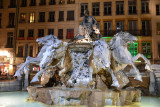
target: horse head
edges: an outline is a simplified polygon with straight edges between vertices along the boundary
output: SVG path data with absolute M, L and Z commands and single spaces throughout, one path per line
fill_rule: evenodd
M 127 32 L 120 32 L 116 34 L 115 37 L 119 36 L 123 42 L 124 41 L 126 43 L 134 43 L 132 42 L 137 41 L 137 37 L 136 37 L 131 34 Z
M 137 38 L 131 34 L 127 32 L 120 32 L 115 35 L 114 36 L 113 40 L 112 38 L 109 44 L 111 48 L 116 48 L 118 46 L 125 46 L 129 43 L 134 43 L 134 41 L 137 41 Z
M 39 45 L 46 45 L 57 44 L 58 42 L 58 44 L 62 42 L 62 41 L 57 38 L 56 36 L 52 35 L 47 35 L 44 37 L 39 38 L 35 41 L 38 42 Z

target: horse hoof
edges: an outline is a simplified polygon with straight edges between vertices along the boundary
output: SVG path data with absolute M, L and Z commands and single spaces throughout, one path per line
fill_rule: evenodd
M 152 71 L 151 66 L 147 64 L 146 63 L 145 69 L 149 71 Z
M 114 80 L 111 86 L 118 87 L 120 87 L 119 83 L 117 82 L 119 81 L 115 81 L 114 83 Z
M 141 76 L 137 76 L 133 78 L 137 80 L 138 80 L 142 82 L 142 77 Z

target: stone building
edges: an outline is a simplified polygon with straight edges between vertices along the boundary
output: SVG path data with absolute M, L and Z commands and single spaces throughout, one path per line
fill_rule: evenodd
M 159 42 L 160 37 L 157 35 L 160 35 L 160 14 L 160 0 L 79 0 L 79 22 L 82 21 L 83 12 L 85 9 L 89 9 L 90 15 L 93 15 L 96 19 L 100 28 L 101 32 L 104 37 L 108 41 L 112 38 L 115 33 L 121 31 L 127 31 L 134 35 L 138 37 L 138 41 L 137 42 L 133 44 L 129 44 L 129 50 L 134 57 L 137 53 L 141 53 L 151 60 L 155 61 L 160 59 L 160 40 Z
M 63 40 L 68 41 L 75 35 L 78 29 L 79 20 L 78 19 L 78 0 L 0 0 L 0 20 L 1 24 L 0 33 L 0 46 L 1 53 L 5 54 L 4 56 L 0 54 L 1 55 L 0 59 L 1 69 L 2 69 L 2 71 L 6 64 L 4 58 L 6 54 L 5 52 L 9 53 L 10 57 L 8 58 L 13 59 L 8 62 L 7 63 L 8 67 L 10 65 L 15 65 L 14 68 L 16 68 L 19 64 L 24 62 L 26 57 L 29 56 L 36 57 L 36 56 L 39 51 L 41 47 L 38 47 L 38 45 L 36 41 L 37 38 L 42 37 L 46 35 L 52 34 L 57 35 L 59 39 Z M 11 70 L 12 74 L 16 71 L 15 70 Z
M 138 37 L 138 41 L 133 44 L 129 44 L 129 50 L 134 57 L 138 53 L 142 53 L 154 63 L 160 63 L 160 19 L 160 0 L 0 0 L 0 71 L 7 71 L 13 74 L 17 65 L 23 62 L 28 55 L 31 56 L 36 57 L 37 54 L 41 47 L 40 48 L 36 42 L 37 38 L 50 34 L 54 34 L 60 39 L 67 41 L 71 38 L 77 33 L 79 24 L 82 20 L 83 12 L 85 9 L 89 9 L 90 15 L 94 16 L 98 22 L 98 25 L 104 38 L 108 41 L 112 38 L 115 33 L 119 31 L 127 31 L 134 35 Z
M 13 64 L 15 60 L 14 53 L 15 53 L 14 48 L 15 45 L 12 44 L 15 44 L 14 40 L 15 32 L 15 22 L 16 10 L 15 6 L 16 8 L 16 2 L 13 0 L 11 2 L 8 0 L 0 0 L 0 71 L 11 74 L 13 74 Z
M 153 60 L 154 62 L 152 63 L 158 63 L 160 59 L 160 0 L 153 0 L 152 3 L 153 8 L 152 9 L 152 46 L 153 56 Z

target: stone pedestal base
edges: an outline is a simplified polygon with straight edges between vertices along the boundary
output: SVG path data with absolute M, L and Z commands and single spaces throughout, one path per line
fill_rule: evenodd
M 133 89 L 127 89 L 119 91 L 108 90 L 104 91 L 94 89 L 94 90 L 89 89 L 73 88 L 52 88 L 54 87 L 47 88 L 43 88 L 30 86 L 27 88 L 29 95 L 29 100 L 39 101 L 40 102 L 51 105 L 69 105 L 73 106 L 82 105 L 86 105 L 89 107 L 102 107 L 108 105 L 117 105 L 115 106 L 129 105 L 133 103 L 134 102 L 139 102 L 141 98 L 141 93 L 139 90 Z

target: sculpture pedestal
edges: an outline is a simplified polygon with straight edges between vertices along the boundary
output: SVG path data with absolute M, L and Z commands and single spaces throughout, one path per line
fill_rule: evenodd
M 86 105 L 89 107 L 102 107 L 108 105 L 117 105 L 115 106 L 129 105 L 135 102 L 139 102 L 141 98 L 141 93 L 139 90 L 133 89 L 128 89 L 117 91 L 112 90 L 108 90 L 102 91 L 97 89 L 93 89 L 69 88 L 57 88 L 52 87 L 48 88 L 44 88 L 38 87 L 30 86 L 27 88 L 29 95 L 29 100 L 39 101 L 40 102 L 51 105 L 69 105 L 73 106 L 82 105 Z

